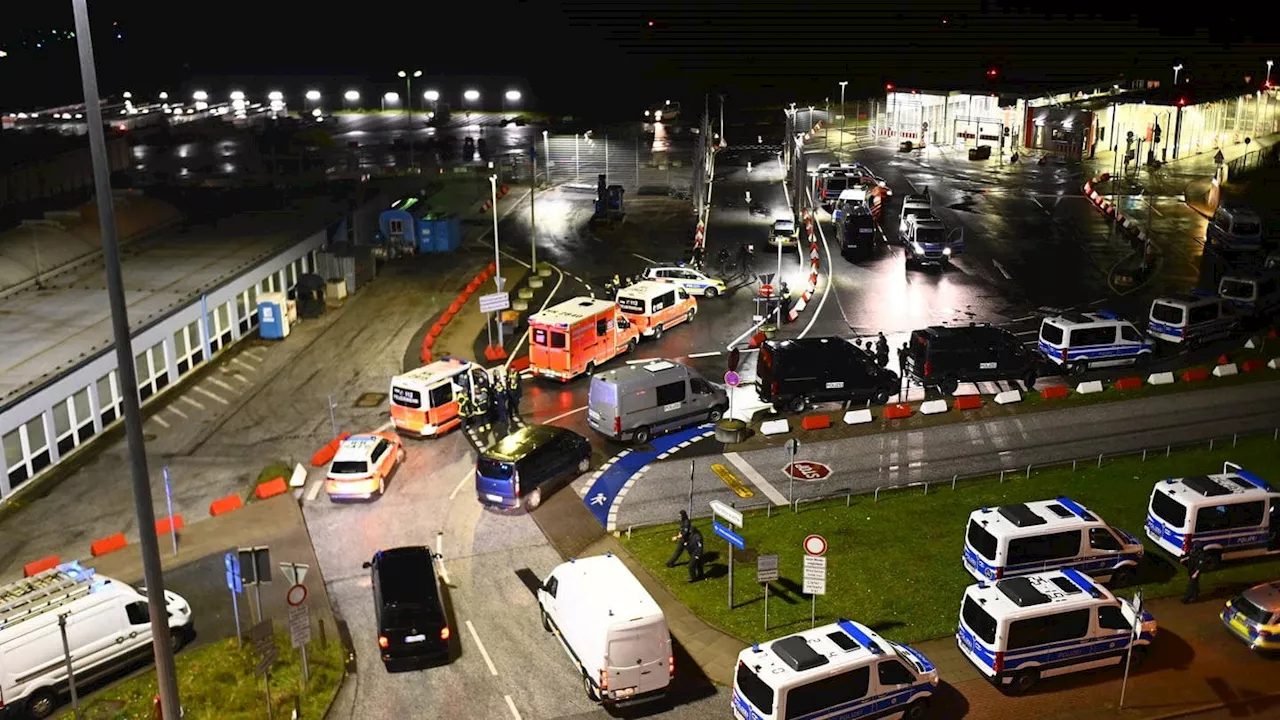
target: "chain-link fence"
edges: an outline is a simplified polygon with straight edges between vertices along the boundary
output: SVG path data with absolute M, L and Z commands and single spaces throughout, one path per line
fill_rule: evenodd
M 696 173 L 694 148 L 699 136 L 690 132 L 665 131 L 660 126 L 657 131 L 644 132 L 631 129 L 608 129 L 568 135 L 550 135 L 538 143 L 537 150 L 540 176 L 545 176 L 549 185 L 576 184 L 596 187 L 599 175 L 604 174 L 608 184 L 622 185 L 631 195 L 671 195 L 689 198 Z

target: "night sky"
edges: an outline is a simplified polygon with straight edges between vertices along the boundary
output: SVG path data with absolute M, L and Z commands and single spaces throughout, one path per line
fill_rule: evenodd
M 422 67 L 428 74 L 524 76 L 543 109 L 600 114 L 674 97 L 694 102 L 704 92 L 724 92 L 743 105 L 820 99 L 838 93 L 837 80 L 849 80 L 849 100 L 881 92 L 886 81 L 900 86 L 989 88 L 988 70 L 996 70 L 996 82 L 1031 87 L 1085 82 L 1118 74 L 1172 81 L 1172 64 L 1185 63 L 1182 79 L 1197 82 L 1240 82 L 1249 71 L 1262 78 L 1266 59 L 1280 55 L 1277 25 L 1245 3 L 1235 16 L 1206 18 L 1215 8 L 1196 13 L 1169 3 L 1130 15 L 1036 14 L 1045 4 L 809 2 L 612 2 L 608 0 L 441 2 L 392 2 L 369 0 L 331 4 L 228 0 L 213 3 L 89 0 L 103 92 L 155 92 L 197 77 L 229 75 L 388 78 L 400 67 Z M 17 108 L 80 100 L 70 0 L 45 0 L 8 14 L 0 38 L 0 107 Z M 1126 12 L 1143 6 L 1123 3 Z

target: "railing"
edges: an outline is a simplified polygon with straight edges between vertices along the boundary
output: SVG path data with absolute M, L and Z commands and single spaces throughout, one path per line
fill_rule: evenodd
M 1280 166 L 1280 142 L 1265 148 L 1261 148 L 1247 153 L 1226 163 L 1228 181 L 1240 174 L 1250 172 L 1264 168 Z

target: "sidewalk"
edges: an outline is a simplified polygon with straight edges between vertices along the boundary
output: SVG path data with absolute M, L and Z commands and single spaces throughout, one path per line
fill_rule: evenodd
M 1157 195 L 1172 196 L 1187 194 L 1188 185 L 1197 180 L 1208 181 L 1215 173 L 1217 169 L 1215 158 L 1218 149 L 1214 148 L 1195 154 L 1188 154 L 1168 162 L 1156 171 L 1143 167 L 1137 170 L 1131 169 L 1127 177 L 1134 179 Z M 1268 148 L 1280 141 L 1280 135 L 1273 134 L 1253 139 L 1251 144 L 1240 143 L 1220 148 L 1226 164 L 1249 153 Z M 1121 167 L 1114 162 L 1116 154 L 1108 150 L 1098 151 L 1096 156 L 1082 161 L 1088 177 L 1093 178 L 1105 173 L 1110 174 Z

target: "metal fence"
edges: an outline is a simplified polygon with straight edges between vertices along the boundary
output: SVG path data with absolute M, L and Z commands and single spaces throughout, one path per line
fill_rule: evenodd
M 1241 174 L 1255 171 L 1260 169 L 1280 166 L 1280 142 L 1265 148 L 1261 148 L 1247 153 L 1226 163 L 1228 178 L 1235 178 Z
M 691 195 L 696 170 L 694 161 L 696 134 L 678 135 L 669 138 L 627 129 L 607 129 L 571 135 L 550 135 L 538 142 L 537 149 L 540 176 L 545 175 L 549 185 L 578 184 L 595 188 L 600 174 L 605 174 L 608 183 L 622 185 L 630 195 L 673 195 L 686 198 Z

